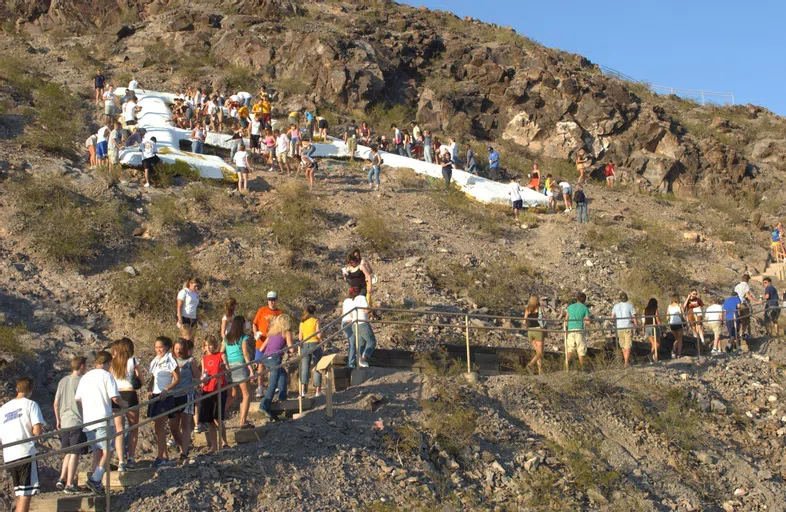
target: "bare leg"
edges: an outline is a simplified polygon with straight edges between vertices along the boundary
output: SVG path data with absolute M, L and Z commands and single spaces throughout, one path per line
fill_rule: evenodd
M 127 452 L 129 458 L 134 458 L 137 446 L 138 436 L 138 429 L 133 429 L 128 432 L 128 445 Z M 139 418 L 139 413 L 137 409 L 133 411 L 129 411 L 126 415 L 128 419 L 129 427 L 135 426 L 138 422 Z
M 118 434 L 114 440 L 115 448 L 119 463 L 122 465 L 125 461 L 124 436 L 122 434 L 125 429 L 125 420 L 124 416 L 118 416 L 114 418 L 114 424 L 115 430 Z
M 157 419 L 156 419 L 154 423 L 155 427 L 156 442 L 157 448 L 157 453 L 156 457 L 159 459 L 167 458 L 166 455 L 166 429 L 167 417 L 162 417 Z
M 239 419 L 240 425 L 245 425 L 250 407 L 250 393 L 249 384 L 250 383 L 246 382 L 239 385 L 242 395 L 242 401 L 240 407 L 240 415 Z

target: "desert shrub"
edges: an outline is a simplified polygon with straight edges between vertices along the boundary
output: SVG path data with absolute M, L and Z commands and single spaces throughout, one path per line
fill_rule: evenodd
M 179 229 L 185 224 L 184 206 L 179 204 L 176 198 L 172 196 L 161 196 L 152 200 L 148 209 L 151 221 L 151 225 L 157 230 L 170 229 Z
M 279 244 L 294 251 L 299 251 L 310 241 L 317 229 L 313 212 L 313 206 L 316 201 L 313 195 L 305 184 L 292 181 L 281 186 L 278 190 L 278 199 L 279 207 L 275 213 L 272 223 L 273 235 Z
M 221 78 L 224 86 L 231 91 L 246 91 L 254 94 L 257 89 L 257 80 L 252 69 L 243 66 L 231 65 L 222 70 Z
M 18 94 L 29 100 L 32 99 L 36 88 L 40 85 L 41 80 L 31 67 L 22 59 L 5 55 L 0 60 L 0 79 L 6 82 L 14 88 Z
M 288 77 L 277 79 L 275 82 L 276 89 L 282 91 L 288 95 L 300 95 L 309 93 L 312 89 L 314 84 L 306 80 L 304 77 Z M 329 123 L 330 119 L 328 119 Z
M 558 456 L 572 475 L 572 482 L 581 492 L 586 492 L 591 489 L 598 489 L 604 494 L 609 494 L 619 483 L 621 479 L 620 473 L 611 469 L 604 462 L 597 439 L 586 436 L 576 439 L 572 438 L 561 443 L 551 441 L 547 444 Z
M 135 265 L 139 275 L 133 276 L 121 271 L 113 280 L 113 296 L 130 311 L 137 311 L 159 320 L 171 318 L 174 312 L 175 297 L 185 281 L 191 277 L 198 277 L 191 264 L 191 259 L 186 249 L 174 246 L 156 246 L 142 254 L 137 265 Z
M 8 326 L 10 325 L 0 325 L 0 352 L 9 352 L 15 354 L 19 354 L 25 351 L 23 348 L 18 342 L 18 338 L 27 332 L 25 325 Z
M 411 106 L 400 104 L 391 105 L 381 104 L 377 104 L 367 111 L 363 112 L 357 111 L 354 117 L 360 121 L 365 120 L 374 132 L 380 134 L 389 132 L 390 124 L 395 124 L 403 131 L 409 129 L 409 123 L 415 119 L 416 114 L 415 109 Z
M 466 372 L 466 360 L 462 360 L 451 358 L 445 347 L 440 347 L 434 352 L 419 352 L 415 354 L 415 359 L 422 372 L 427 375 L 441 377 L 454 377 L 462 375 Z
M 486 267 L 475 267 L 467 266 L 456 260 L 433 259 L 426 264 L 428 275 L 437 288 L 448 290 L 458 295 L 465 295 L 478 305 L 487 307 L 494 311 L 504 311 L 516 306 L 514 298 L 525 298 L 529 296 L 536 282 L 534 272 L 527 261 L 510 254 L 497 257 L 494 264 Z
M 35 89 L 35 114 L 36 120 L 27 130 L 22 139 L 25 143 L 43 150 L 71 157 L 75 156 L 76 137 L 85 131 L 85 126 L 81 102 L 78 98 L 72 95 L 64 88 L 52 83 L 46 83 Z
M 390 221 L 369 207 L 363 210 L 358 219 L 357 227 L 358 233 L 368 245 L 381 255 L 390 255 L 399 244 L 398 240 L 400 239 L 399 233 L 391 227 Z
M 89 69 L 93 71 L 98 68 L 99 69 L 103 67 L 93 54 L 93 50 L 89 47 L 82 46 L 81 44 L 77 43 L 67 51 L 68 59 L 73 62 L 74 66 L 80 69 Z
M 75 189 L 62 177 L 44 177 L 40 178 L 30 178 L 11 184 L 10 189 L 15 205 L 19 230 L 27 236 L 32 246 L 43 256 L 54 261 L 78 265 L 86 263 L 92 259 L 108 239 L 124 232 L 128 225 L 118 205 L 89 198 Z
M 435 396 L 429 400 L 425 400 L 420 403 L 422 411 L 421 427 L 446 451 L 456 457 L 463 449 L 471 444 L 474 432 L 477 425 L 478 415 L 475 409 L 467 402 L 467 398 L 450 383 L 439 387 Z
M 429 200 L 440 209 L 458 217 L 460 221 L 480 234 L 496 237 L 500 237 L 508 234 L 508 221 L 504 212 L 508 211 L 507 208 L 500 207 L 493 205 L 482 205 L 471 199 L 459 189 L 455 188 L 445 189 L 443 180 L 432 180 L 429 192 Z

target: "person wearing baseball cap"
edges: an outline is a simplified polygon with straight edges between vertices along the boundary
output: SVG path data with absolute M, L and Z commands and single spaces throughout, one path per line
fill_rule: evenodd
M 255 353 L 255 360 L 261 359 L 264 355 L 260 349 L 266 338 L 270 324 L 272 319 L 284 313 L 277 307 L 278 294 L 274 291 L 267 292 L 267 305 L 260 308 L 257 312 L 252 323 L 252 328 L 254 336 L 256 348 Z M 262 373 L 257 378 L 258 385 L 256 393 L 256 398 L 260 398 L 264 395 Z

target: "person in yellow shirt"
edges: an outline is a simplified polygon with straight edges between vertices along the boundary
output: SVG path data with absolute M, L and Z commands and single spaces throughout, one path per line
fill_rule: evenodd
M 321 392 L 321 388 L 322 374 L 316 370 L 316 366 L 323 354 L 320 342 L 321 338 L 320 327 L 318 319 L 314 315 L 317 308 L 313 305 L 308 305 L 303 313 L 299 327 L 299 340 L 304 342 L 301 349 L 302 358 L 300 362 L 300 379 L 301 383 L 300 390 L 301 396 L 306 396 L 310 375 L 313 368 L 314 376 L 315 396 L 320 396 Z
M 268 127 L 266 126 L 271 125 L 271 104 L 266 94 L 262 99 L 260 103 L 263 126 Z
M 299 126 L 300 112 L 296 111 L 293 111 L 289 113 L 288 119 L 288 123 L 290 126 L 294 126 L 293 125 L 297 128 L 299 128 Z
M 260 98 L 260 101 L 254 104 L 252 108 L 252 114 L 254 115 L 255 119 L 258 119 L 260 115 L 261 115 L 263 111 L 262 106 L 262 101 Z
M 242 105 L 238 111 L 238 117 L 242 129 L 247 131 L 246 136 L 250 137 L 249 109 L 247 105 Z

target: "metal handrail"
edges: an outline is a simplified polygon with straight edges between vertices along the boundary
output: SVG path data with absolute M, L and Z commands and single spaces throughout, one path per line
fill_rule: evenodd
M 683 89 L 652 84 L 646 81 L 639 80 L 607 66 L 602 65 L 598 65 L 602 73 L 623 80 L 643 85 L 655 93 L 671 94 L 701 98 L 701 104 L 704 105 L 707 97 L 714 97 L 723 98 L 730 101 L 731 105 L 735 105 L 735 97 L 733 92 L 719 92 L 700 90 Z

